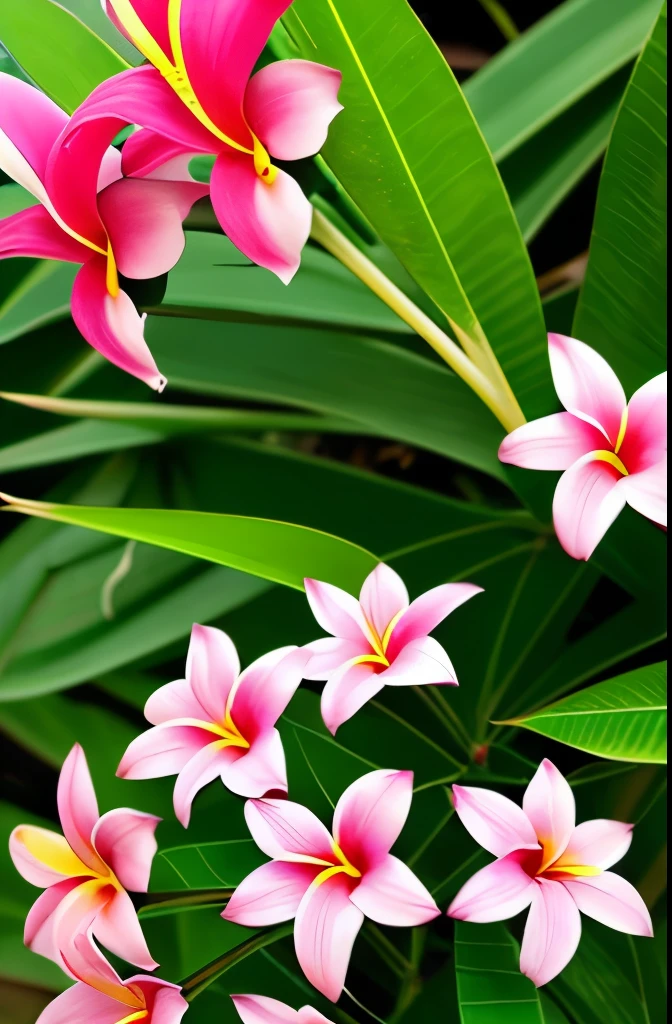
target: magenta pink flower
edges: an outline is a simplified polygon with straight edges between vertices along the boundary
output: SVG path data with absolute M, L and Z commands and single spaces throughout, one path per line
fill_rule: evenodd
M 498 453 L 501 461 L 530 469 L 565 470 L 556 489 L 553 507 L 555 530 L 564 549 L 574 558 L 587 560 L 626 503 L 659 525 L 667 525 L 667 373 L 662 373 L 637 390 L 628 404 L 622 386 L 608 363 L 594 350 L 580 341 L 557 334 L 549 334 L 549 355 L 557 395 L 566 410 L 520 426 L 505 438 Z
M 68 116 L 43 93 L 12 76 L 0 72 L 0 168 L 30 192 L 41 204 L 0 221 L 0 258 L 27 256 L 84 264 L 73 284 L 72 316 L 83 337 L 109 361 L 159 391 L 166 385 L 144 340 L 144 317 L 139 316 L 129 296 L 119 286 L 118 271 L 129 278 L 144 279 L 160 276 L 176 264 L 184 248 L 182 222 L 197 199 L 208 193 L 208 187 L 190 180 L 172 181 L 122 177 L 120 153 L 106 145 L 97 156 L 80 150 L 74 158 L 56 143 L 68 123 Z
M 149 953 L 133 904 L 126 890 L 147 892 L 151 866 L 157 846 L 154 834 L 160 818 L 125 808 L 108 811 L 101 818 L 83 750 L 76 744 L 63 764 L 58 785 L 58 807 L 64 836 L 36 826 L 20 825 L 10 835 L 9 848 L 15 867 L 27 881 L 46 890 L 32 906 L 26 921 L 24 941 L 33 951 L 53 960 L 65 969 L 64 950 L 76 938 L 92 949 L 92 935 L 108 949 L 128 962 L 149 970 L 158 966 Z
M 255 928 L 295 919 L 295 945 L 298 961 L 310 983 L 334 1003 L 341 995 L 353 945 L 365 916 L 385 926 L 415 926 L 428 922 L 440 913 L 429 892 L 403 862 L 388 853 L 404 826 L 411 805 L 413 777 L 410 771 L 377 770 L 360 778 L 343 793 L 334 811 L 333 837 L 309 809 L 284 799 L 249 800 L 245 806 L 246 821 L 256 843 L 272 861 L 256 869 L 238 886 L 222 915 L 225 919 Z
M 322 697 L 322 716 L 332 734 L 386 685 L 458 685 L 455 671 L 447 654 L 440 644 L 428 634 L 461 604 L 482 591 L 480 587 L 467 583 L 443 584 L 421 595 L 410 604 L 406 587 L 396 571 L 381 563 L 367 576 L 358 599 L 330 584 L 310 579 L 304 580 L 307 597 L 317 623 L 333 637 L 318 640 L 305 646 L 312 656 L 306 670 L 306 679 L 327 680 Z
M 545 758 L 525 792 L 522 809 L 499 793 L 477 788 L 453 786 L 454 808 L 471 836 L 498 859 L 478 872 L 464 885 L 447 911 L 451 917 L 480 924 L 509 919 L 531 905 L 522 943 L 520 969 L 539 987 L 560 973 L 574 955 L 580 939 L 580 912 L 618 931 L 641 936 L 652 936 L 652 924 L 647 908 L 634 887 L 622 877 L 607 870 L 624 856 L 631 843 L 633 825 L 598 818 L 575 826 L 575 805 L 572 790 L 557 768 Z
M 243 1024 L 334 1024 L 329 1019 L 310 1006 L 305 1006 L 297 1011 L 293 1009 L 286 1004 L 272 998 L 255 995 L 231 995 L 232 999 Z
M 68 136 L 78 149 L 92 151 L 91 131 L 102 145 L 110 140 L 123 122 L 138 124 L 149 130 L 131 137 L 124 149 L 124 173 L 139 174 L 182 153 L 218 155 L 210 178 L 213 207 L 223 230 L 244 254 L 288 283 L 298 268 L 301 251 L 311 230 L 312 208 L 294 178 L 271 164 L 271 156 L 285 162 L 315 155 L 325 141 L 329 124 L 341 108 L 337 98 L 342 76 L 337 71 L 305 60 L 290 60 L 268 65 L 250 77 L 275 22 L 291 4 L 289 0 L 157 0 L 106 0 L 108 15 L 154 66 L 129 70 L 101 84 L 74 114 Z
M 219 776 L 226 787 L 242 797 L 260 797 L 272 791 L 287 792 L 286 766 L 281 739 L 275 726 L 301 682 L 309 653 L 296 647 L 287 647 L 270 652 L 253 663 L 241 675 L 237 652 L 230 638 L 217 628 L 194 625 L 186 665 L 186 679 L 164 685 L 150 697 L 145 707 L 145 716 L 155 727 L 131 742 L 116 773 L 123 778 L 144 779 L 178 774 L 174 795 L 175 814 L 182 824 L 188 826 L 193 800 L 200 789 Z

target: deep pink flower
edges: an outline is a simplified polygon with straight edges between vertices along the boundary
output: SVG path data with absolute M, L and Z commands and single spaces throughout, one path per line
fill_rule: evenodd
M 652 924 L 647 908 L 634 887 L 622 877 L 607 870 L 624 856 L 631 843 L 633 825 L 598 818 L 575 826 L 575 805 L 572 790 L 557 768 L 545 758 L 525 792 L 522 809 L 507 798 L 493 791 L 453 785 L 454 808 L 471 836 L 498 859 L 474 875 L 462 888 L 448 910 L 450 917 L 482 924 L 511 918 L 531 905 L 522 943 L 520 969 L 539 987 L 561 972 L 574 955 L 580 939 L 580 912 L 618 931 L 641 936 L 652 936 Z
M 83 748 L 76 744 L 63 764 L 58 785 L 58 808 L 64 836 L 45 829 L 29 825 L 18 825 L 10 835 L 9 848 L 15 867 L 27 881 L 46 890 L 32 906 L 26 921 L 24 941 L 33 951 L 53 960 L 65 969 L 64 950 L 77 938 L 92 950 L 91 935 L 105 947 L 128 962 L 149 970 L 158 966 L 149 953 L 133 904 L 126 890 L 147 892 L 152 861 L 157 848 L 154 834 L 160 818 L 129 809 L 117 809 L 100 816 Z
M 271 156 L 285 162 L 313 156 L 323 145 L 330 122 L 341 108 L 337 96 L 341 81 L 340 72 L 308 61 L 291 60 L 270 64 L 250 77 L 276 20 L 287 10 L 290 0 L 154 0 L 107 0 L 105 7 L 114 22 L 154 66 L 132 69 L 102 83 L 74 114 L 68 136 L 78 150 L 100 152 L 124 122 L 138 124 L 149 131 L 132 136 L 124 148 L 124 173 L 139 174 L 180 154 L 217 154 L 210 183 L 213 208 L 224 231 L 244 254 L 288 283 L 298 268 L 301 252 L 310 232 L 312 209 L 294 178 L 271 164 Z
M 334 1003 L 341 995 L 353 944 L 365 916 L 385 926 L 415 926 L 428 922 L 440 913 L 429 892 L 403 862 L 388 853 L 404 826 L 411 805 L 413 777 L 410 771 L 376 770 L 359 779 L 344 791 L 334 811 L 333 836 L 308 808 L 286 800 L 249 800 L 245 807 L 246 820 L 256 844 L 272 861 L 256 869 L 238 886 L 222 915 L 225 919 L 255 928 L 295 919 L 295 947 L 298 960 L 309 981 Z
M 145 716 L 155 727 L 131 742 L 116 773 L 123 778 L 142 779 L 178 774 L 174 796 L 175 815 L 184 826 L 188 827 L 193 799 L 201 788 L 219 776 L 230 791 L 245 797 L 260 797 L 271 791 L 287 792 L 285 757 L 280 736 L 275 726 L 301 682 L 305 666 L 310 656 L 307 651 L 294 647 L 287 647 L 270 652 L 253 663 L 241 674 L 237 651 L 224 631 L 194 624 L 187 661 L 186 678 L 163 686 L 150 697 L 145 707 Z
M 622 386 L 608 363 L 594 350 L 579 340 L 549 333 L 549 352 L 553 377 L 558 397 L 566 410 L 520 426 L 505 438 L 498 453 L 501 461 L 529 469 L 565 470 L 556 489 L 553 507 L 555 530 L 564 549 L 574 558 L 587 560 L 626 503 L 659 525 L 667 525 L 667 374 L 660 374 L 636 391 L 628 404 Z
M 232 999 L 243 1024 L 334 1024 L 329 1019 L 310 1006 L 305 1006 L 297 1011 L 276 999 L 255 995 L 231 995 Z
M 327 680 L 322 697 L 322 716 L 332 734 L 386 685 L 458 685 L 454 669 L 447 654 L 440 644 L 428 634 L 461 604 L 482 591 L 480 587 L 467 583 L 451 583 L 438 586 L 416 598 L 410 605 L 406 587 L 396 571 L 381 563 L 367 576 L 358 599 L 330 584 L 311 579 L 304 580 L 307 597 L 316 620 L 333 637 L 318 640 L 306 646 L 312 657 L 306 670 L 306 679 Z

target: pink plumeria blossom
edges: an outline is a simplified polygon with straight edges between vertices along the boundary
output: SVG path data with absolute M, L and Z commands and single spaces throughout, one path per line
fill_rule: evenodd
M 244 254 L 288 283 L 296 272 L 311 226 L 312 208 L 295 179 L 272 164 L 271 156 L 285 162 L 313 156 L 325 142 L 330 122 L 341 109 L 337 96 L 341 80 L 340 72 L 309 61 L 289 60 L 271 64 L 251 75 L 276 20 L 288 9 L 290 0 L 158 0 L 102 0 L 105 11 L 152 65 L 131 69 L 101 84 L 73 115 L 68 135 L 84 152 L 110 141 L 123 123 L 139 124 L 146 130 L 131 137 L 124 147 L 124 171 L 135 175 L 181 154 L 216 154 L 210 185 L 213 207 L 223 230 Z
M 35 952 L 51 959 L 67 970 L 63 952 L 75 936 L 93 950 L 92 936 L 119 957 L 149 971 L 158 966 L 149 953 L 128 889 L 137 892 L 147 892 L 152 861 L 157 848 L 155 831 L 160 819 L 148 814 L 123 808 L 110 811 L 100 817 L 90 774 L 82 748 L 76 744 L 63 764 L 58 785 L 58 809 L 64 835 L 30 825 L 18 825 L 10 835 L 9 848 L 15 867 L 28 882 L 45 889 L 28 914 L 24 937 L 26 945 Z
M 127 293 L 120 288 L 118 272 L 128 278 L 147 279 L 163 275 L 176 264 L 185 246 L 182 223 L 195 201 L 208 193 L 208 187 L 191 180 L 161 180 L 160 170 L 143 178 L 122 178 L 120 152 L 106 145 L 96 157 L 82 150 L 72 153 L 59 142 L 69 117 L 44 94 L 12 76 L 0 72 L 0 168 L 30 192 L 41 203 L 0 221 L 0 258 L 28 256 L 83 264 L 74 282 L 71 304 L 72 316 L 83 337 L 110 362 L 160 391 L 166 385 L 144 339 L 144 317 L 140 317 Z
M 250 665 L 242 674 L 235 646 L 225 633 L 213 627 L 194 625 L 187 659 L 186 678 L 163 686 L 150 697 L 145 707 L 145 716 L 155 726 L 130 743 L 116 773 L 126 779 L 145 779 L 177 774 L 174 803 L 177 819 L 187 828 L 193 800 L 202 787 L 218 777 L 232 792 L 245 797 L 260 797 L 270 792 L 287 792 L 286 764 L 280 735 L 275 726 L 301 682 L 310 653 L 295 647 L 286 647 L 268 653 Z
M 657 524 L 667 526 L 667 373 L 660 374 L 635 392 L 629 402 L 616 375 L 604 358 L 583 342 L 557 334 L 549 334 L 550 363 L 557 394 L 566 411 L 542 418 L 519 427 L 506 437 L 499 450 L 500 461 L 529 469 L 565 470 L 556 489 L 553 507 L 555 530 L 563 547 L 572 557 L 587 561 L 626 503 Z
M 286 1004 L 275 999 L 263 996 L 253 995 L 231 995 L 232 999 L 243 1024 L 332 1024 L 334 1023 L 312 1007 L 306 1005 L 297 1011 Z
M 334 811 L 333 836 L 308 808 L 283 799 L 249 800 L 245 807 L 246 821 L 256 843 L 272 861 L 256 869 L 238 886 L 222 915 L 225 919 L 255 928 L 295 919 L 295 945 L 298 961 L 309 981 L 325 996 L 335 1002 L 341 994 L 354 942 L 365 917 L 384 925 L 413 927 L 428 922 L 440 914 L 435 901 L 413 872 L 389 851 L 402 830 L 411 806 L 413 777 L 410 771 L 378 770 L 361 777 L 343 793 Z
M 634 887 L 622 877 L 607 870 L 625 855 L 631 842 L 633 825 L 599 818 L 575 826 L 575 804 L 572 789 L 556 767 L 546 758 L 526 789 L 522 808 L 498 793 L 478 788 L 453 786 L 454 808 L 472 837 L 498 859 L 474 875 L 461 889 L 447 912 L 456 919 L 484 924 L 507 919 L 530 907 L 521 950 L 520 968 L 538 987 L 548 982 L 560 973 L 575 954 L 580 938 L 582 913 L 618 931 L 640 936 L 652 936 L 650 913 Z
M 459 606 L 483 590 L 471 583 L 452 583 L 441 585 L 423 594 L 410 603 L 405 585 L 396 572 L 381 563 L 369 575 L 362 586 L 359 599 L 330 584 L 311 579 L 304 580 L 308 602 L 319 625 L 333 636 L 308 644 L 306 648 L 313 655 L 306 670 L 306 679 L 327 680 L 322 697 L 322 716 L 332 734 L 386 685 L 458 685 L 455 671 L 447 654 L 440 644 L 428 634 Z

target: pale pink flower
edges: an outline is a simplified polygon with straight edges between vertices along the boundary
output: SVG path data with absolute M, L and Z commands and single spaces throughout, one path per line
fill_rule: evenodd
M 568 783 L 551 762 L 545 758 L 525 792 L 522 808 L 498 793 L 478 788 L 453 786 L 454 808 L 472 837 L 498 859 L 475 874 L 460 890 L 447 912 L 452 918 L 484 924 L 511 918 L 531 905 L 523 939 L 520 961 L 521 971 L 538 986 L 546 984 L 561 972 L 576 952 L 581 933 L 580 912 L 618 931 L 641 936 L 652 936 L 650 913 L 634 887 L 622 877 L 607 870 L 625 855 L 631 842 L 633 825 L 605 819 L 590 820 L 576 826 L 574 796 Z
M 557 334 L 549 334 L 550 363 L 557 394 L 566 411 L 541 418 L 519 427 L 505 438 L 498 453 L 501 461 L 525 468 L 565 471 L 556 488 L 553 509 L 555 529 L 563 548 L 573 557 L 587 561 L 626 503 L 659 525 L 667 526 L 667 374 L 662 373 L 637 390 L 628 403 L 618 378 L 604 358 L 583 342 Z
M 332 636 L 308 644 L 305 648 L 313 654 L 306 670 L 306 679 L 327 680 L 322 696 L 322 716 L 332 734 L 386 685 L 398 686 L 423 684 L 440 685 L 458 685 L 455 671 L 445 650 L 429 633 L 460 605 L 482 591 L 480 587 L 467 583 L 449 583 L 438 586 L 416 598 L 410 605 L 406 587 L 397 572 L 380 563 L 369 575 L 362 586 L 359 599 L 330 584 L 311 579 L 304 580 L 307 597 L 318 624 Z
M 334 1023 L 312 1007 L 304 1006 L 297 1011 L 280 1001 L 269 997 L 254 995 L 231 995 L 232 999 L 243 1024 L 332 1024 Z
M 145 706 L 145 716 L 155 726 L 130 744 L 116 773 L 123 778 L 144 779 L 178 774 L 173 797 L 176 816 L 184 826 L 188 826 L 193 798 L 207 784 L 219 776 L 228 789 L 243 797 L 260 797 L 272 791 L 287 792 L 286 764 L 280 735 L 275 726 L 301 682 L 309 653 L 296 647 L 286 647 L 268 653 L 250 665 L 242 674 L 235 646 L 225 633 L 213 627 L 194 625 L 186 664 L 186 678 L 164 685 L 150 697 Z
M 256 928 L 295 919 L 294 937 L 298 961 L 310 983 L 334 1003 L 341 994 L 355 938 L 366 916 L 379 924 L 409 927 L 424 924 L 440 913 L 430 894 L 416 876 L 402 861 L 388 853 L 404 826 L 411 805 L 413 777 L 410 771 L 378 770 L 361 777 L 343 793 L 334 811 L 333 836 L 307 807 L 285 800 L 249 800 L 245 806 L 246 821 L 256 843 L 272 861 L 256 869 L 238 886 L 222 915 L 227 920 Z
M 64 950 L 76 937 L 93 950 L 91 935 L 112 952 L 127 961 L 150 971 L 158 966 L 149 953 L 128 889 L 137 892 L 147 892 L 152 861 L 157 848 L 155 831 L 160 819 L 148 814 L 123 808 L 110 811 L 100 817 L 94 790 L 83 750 L 77 743 L 64 762 L 58 785 L 58 809 L 64 836 L 36 826 L 18 825 L 10 835 L 9 848 L 15 867 L 27 881 L 46 890 L 32 906 L 26 921 L 24 939 L 29 948 L 68 969 L 64 961 Z

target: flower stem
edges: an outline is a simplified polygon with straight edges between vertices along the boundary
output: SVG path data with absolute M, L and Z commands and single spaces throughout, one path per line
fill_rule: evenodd
M 291 934 L 295 923 L 291 921 L 272 930 L 257 935 L 235 947 L 190 976 L 182 982 L 182 994 L 187 1002 L 191 1002 L 224 973 L 236 964 L 253 953 Z

